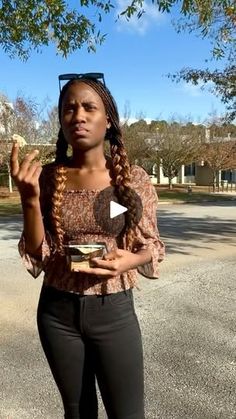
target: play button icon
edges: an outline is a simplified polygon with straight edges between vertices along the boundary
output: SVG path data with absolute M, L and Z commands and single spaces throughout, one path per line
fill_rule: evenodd
M 119 201 L 117 194 L 114 187 L 110 186 L 99 192 L 96 197 L 93 204 L 93 212 L 96 222 L 100 227 L 102 231 L 108 234 L 116 237 L 128 227 L 130 222 L 136 225 L 141 218 L 142 214 L 142 204 L 140 196 L 132 188 L 128 188 L 128 192 L 129 198 L 125 201 L 124 199 Z M 129 204 L 132 200 L 132 206 L 129 207 Z M 133 215 L 135 212 L 135 220 Z M 130 216 L 132 213 L 132 217 Z
M 116 202 L 112 201 L 110 201 L 110 218 L 114 218 L 120 215 L 121 214 L 122 214 L 128 210 L 127 208 L 121 205 Z

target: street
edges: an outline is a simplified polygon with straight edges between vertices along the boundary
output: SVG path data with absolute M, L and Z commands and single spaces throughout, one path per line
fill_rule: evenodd
M 167 258 L 160 266 L 161 275 L 159 280 L 140 278 L 140 290 L 135 291 L 136 310 L 139 318 L 143 336 L 145 363 L 145 385 L 146 419 L 236 419 L 236 293 L 235 289 L 236 271 L 236 201 L 224 203 L 189 205 L 159 205 L 158 222 L 161 235 L 167 246 Z M 35 316 L 42 277 L 34 279 L 24 270 L 17 251 L 17 243 L 21 228 L 21 217 L 8 217 L 0 219 L 0 248 L 1 256 L 0 267 L 1 277 L 0 310 L 1 345 L 0 362 L 1 376 L 0 419 L 62 419 L 63 415 L 61 401 L 42 351 L 37 333 Z M 100 405 L 100 419 L 105 419 L 104 406 Z

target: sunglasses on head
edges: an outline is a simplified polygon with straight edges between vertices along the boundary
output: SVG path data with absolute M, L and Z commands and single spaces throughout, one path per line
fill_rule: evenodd
M 59 78 L 59 86 L 60 92 L 62 88 L 61 85 L 61 81 L 69 81 L 73 80 L 86 79 L 98 81 L 101 81 L 105 87 L 105 84 L 104 73 L 70 73 L 66 74 L 63 74 L 59 75 L 58 80 Z

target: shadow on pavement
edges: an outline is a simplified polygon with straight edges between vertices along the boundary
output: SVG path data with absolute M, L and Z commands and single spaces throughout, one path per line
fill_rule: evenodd
M 183 204 L 183 212 L 174 211 L 174 206 L 168 206 L 168 209 L 165 209 L 160 206 L 158 210 L 158 226 L 161 237 L 166 242 L 168 254 L 188 254 L 195 249 L 205 249 L 210 251 L 215 243 L 235 245 L 236 241 L 236 229 L 235 202 L 221 202 L 216 204 L 208 203 L 198 204 L 194 206 L 196 214 L 196 207 L 211 207 L 210 211 L 216 207 L 223 207 L 232 208 L 232 218 L 227 218 L 217 217 L 209 212 L 209 215 L 191 216 L 191 210 L 186 217 L 185 206 Z M 5 217 L 0 220 L 1 240 L 19 239 L 22 229 L 22 215 Z
M 22 224 L 23 220 L 21 215 L 16 215 L 7 217 L 5 216 L 0 218 L 0 239 L 2 240 L 6 240 L 19 239 L 22 229 Z
M 214 216 L 214 213 L 209 215 L 201 216 L 191 215 L 191 213 L 186 214 L 185 212 L 175 212 L 174 207 L 166 209 L 159 207 L 158 214 L 158 226 L 162 240 L 166 241 L 168 253 L 186 254 L 186 255 L 190 254 L 192 250 L 202 248 L 202 249 L 211 250 L 215 243 L 227 244 L 236 246 L 236 219 L 234 205 L 228 203 L 223 205 L 220 202 L 220 206 L 232 207 L 232 218 L 225 218 Z M 212 204 L 206 204 L 205 206 L 212 206 Z

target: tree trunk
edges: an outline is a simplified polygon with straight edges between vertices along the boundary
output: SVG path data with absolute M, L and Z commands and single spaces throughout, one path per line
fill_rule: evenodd
M 170 177 L 168 178 L 169 184 L 169 190 L 172 190 L 172 178 Z
M 13 192 L 12 183 L 12 179 L 10 170 L 10 166 L 8 162 L 7 166 L 8 172 L 8 184 L 9 192 L 11 193 Z
M 216 171 L 214 170 L 212 171 L 213 175 L 213 191 L 215 194 L 216 190 Z

